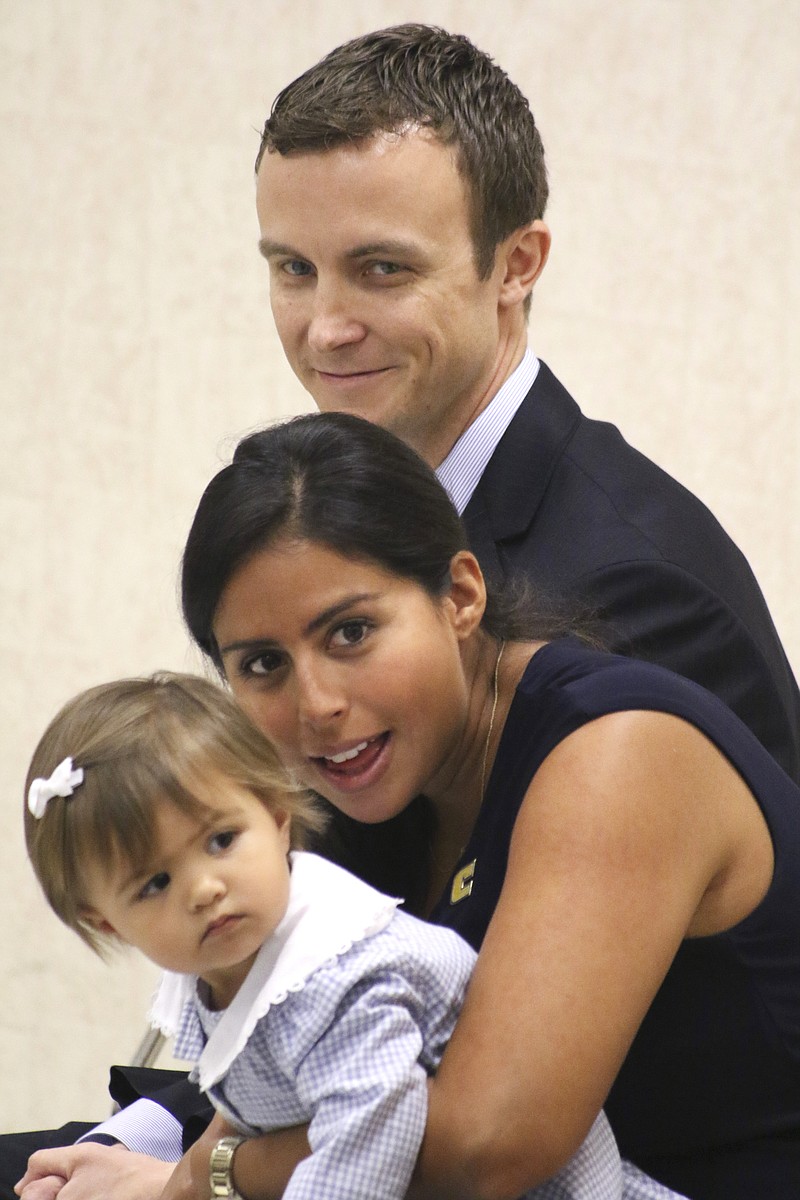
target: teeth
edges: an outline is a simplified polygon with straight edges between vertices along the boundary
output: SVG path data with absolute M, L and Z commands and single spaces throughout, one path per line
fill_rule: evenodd
M 367 747 L 369 742 L 365 741 L 352 749 L 333 756 L 326 756 L 326 760 L 335 764 L 339 764 L 353 759 Z

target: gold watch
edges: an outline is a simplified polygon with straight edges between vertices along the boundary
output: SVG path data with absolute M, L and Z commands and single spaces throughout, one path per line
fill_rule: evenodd
M 234 1153 L 245 1139 L 239 1136 L 227 1136 L 220 1139 L 213 1148 L 210 1157 L 209 1168 L 210 1200 L 242 1200 L 234 1185 L 232 1177 L 232 1165 Z

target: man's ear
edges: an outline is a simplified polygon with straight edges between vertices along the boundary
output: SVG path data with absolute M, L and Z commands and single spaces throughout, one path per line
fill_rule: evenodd
M 450 566 L 450 587 L 445 600 L 449 618 L 459 641 L 466 640 L 480 625 L 486 606 L 486 590 L 484 578 L 475 555 L 466 549 L 453 556 Z
M 530 294 L 547 261 L 551 242 L 549 227 L 541 220 L 536 220 L 514 231 L 497 249 L 498 263 L 502 263 L 503 274 L 500 287 L 499 303 L 501 307 L 510 307 L 523 303 Z

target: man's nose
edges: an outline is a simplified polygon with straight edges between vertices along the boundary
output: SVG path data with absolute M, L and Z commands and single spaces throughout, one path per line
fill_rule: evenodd
M 357 344 L 366 336 L 366 326 L 357 313 L 355 300 L 350 289 L 344 285 L 329 284 L 319 280 L 315 290 L 312 312 L 308 330 L 308 342 L 311 350 L 324 354 L 348 345 Z

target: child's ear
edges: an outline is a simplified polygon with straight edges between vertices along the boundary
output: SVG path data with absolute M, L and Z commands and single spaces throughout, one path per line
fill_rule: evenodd
M 272 815 L 278 829 L 279 834 L 282 847 L 287 853 L 289 849 L 291 837 L 291 816 L 287 811 L 281 808 L 276 808 L 272 810 Z
M 105 936 L 117 938 L 119 941 L 119 935 L 113 926 L 95 909 L 86 905 L 79 910 L 79 917 L 84 923 Z

